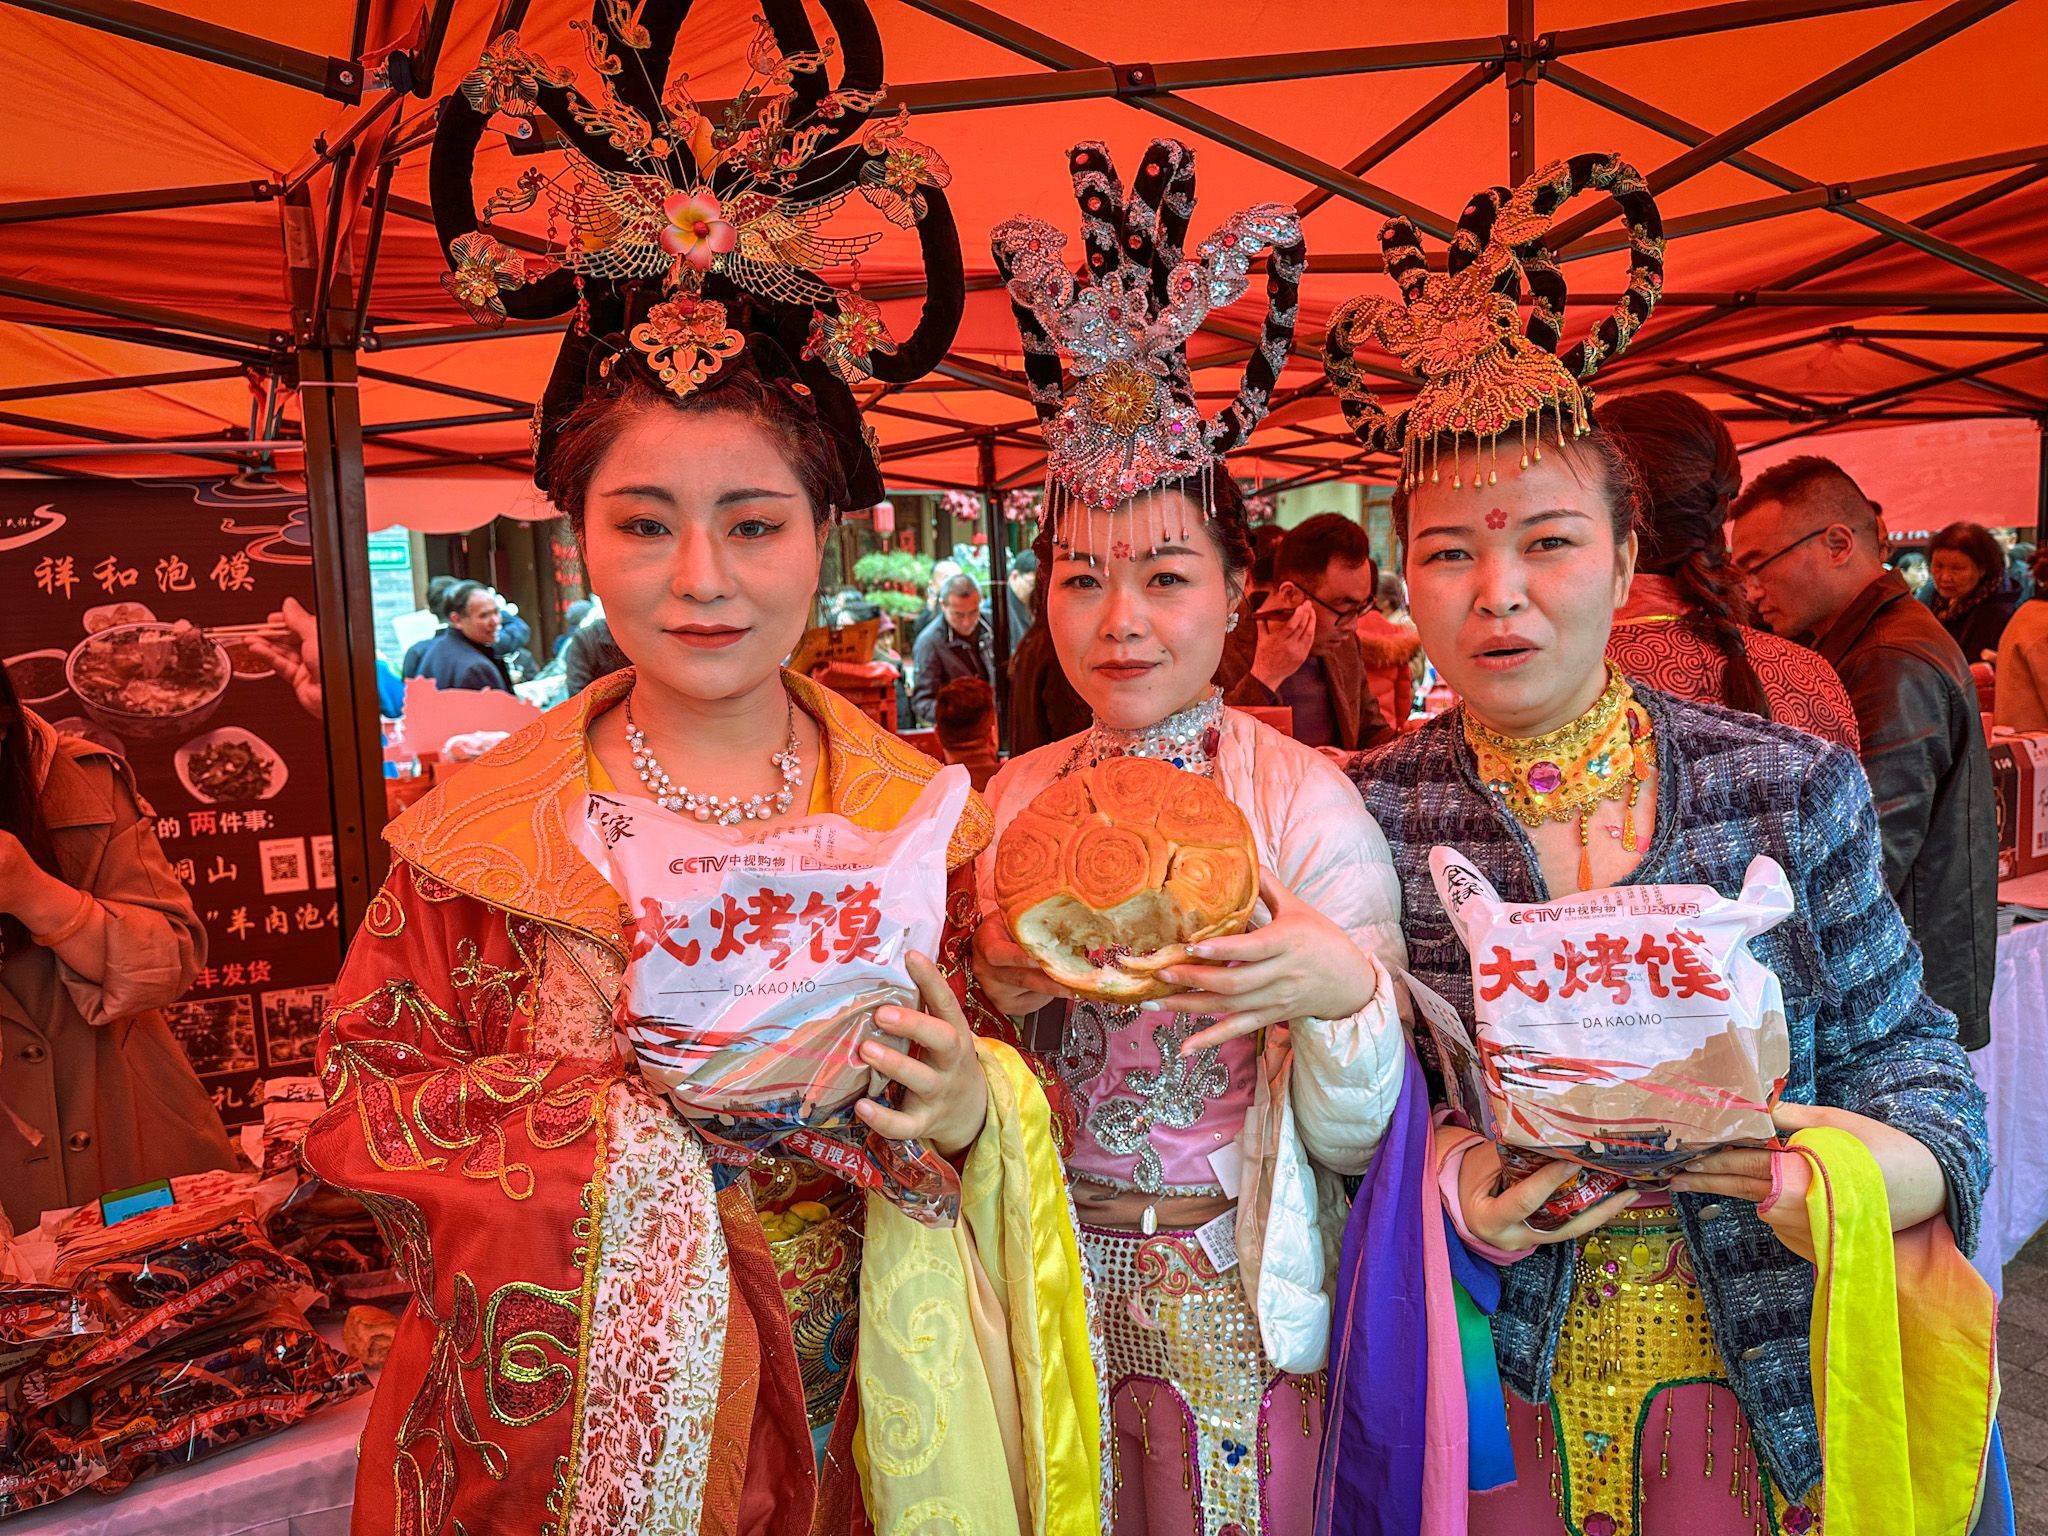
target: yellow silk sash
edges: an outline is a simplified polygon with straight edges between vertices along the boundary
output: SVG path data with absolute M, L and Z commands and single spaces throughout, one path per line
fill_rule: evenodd
M 1095 1536 L 1099 1526 L 1101 1428 L 1081 1264 L 1045 1098 L 1023 1060 L 1005 1044 L 981 1039 L 977 1045 L 989 1092 L 988 1120 L 964 1167 L 962 1223 L 950 1231 L 921 1226 L 875 1195 L 868 1199 L 856 1367 L 862 1422 L 854 1446 L 867 1508 L 876 1536 L 991 1536 L 1023 1530 L 1025 1536 Z
M 1959 1252 L 1945 1220 L 1938 1217 L 1906 1232 L 1892 1232 L 1887 1194 L 1879 1164 L 1860 1140 L 1838 1128 L 1814 1127 L 1799 1131 L 1790 1143 L 1811 1165 L 1813 1176 L 1806 1197 L 1818 1268 L 1811 1337 L 1812 1369 L 1823 1447 L 1823 1524 L 1829 1536 L 1965 1536 L 1976 1516 L 1998 1390 L 1995 1343 L 1996 1305 L 1988 1286 Z

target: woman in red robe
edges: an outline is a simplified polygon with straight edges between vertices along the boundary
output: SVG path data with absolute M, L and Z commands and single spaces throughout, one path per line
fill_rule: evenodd
M 974 1036 L 938 973 L 911 959 L 924 1007 L 877 1010 L 901 1051 L 870 1039 L 860 1058 L 892 1088 L 855 1109 L 871 1132 L 948 1160 L 960 1183 L 958 1220 L 935 1225 L 794 1157 L 721 1155 L 637 1069 L 613 1022 L 633 948 L 625 900 L 581 851 L 575 831 L 592 790 L 734 826 L 831 813 L 869 831 L 896 827 L 939 768 L 782 664 L 808 627 L 833 512 L 881 497 L 847 378 L 900 352 L 859 301 L 795 265 L 797 244 L 728 272 L 737 220 L 818 216 L 818 204 L 785 210 L 780 170 L 830 152 L 806 188 L 818 197 L 886 162 L 899 209 L 936 254 L 926 318 L 900 345 L 906 379 L 940 356 L 958 318 L 958 255 L 931 158 L 888 121 L 861 125 L 879 95 L 879 47 L 859 0 L 827 0 L 838 48 L 820 51 L 800 7 L 772 3 L 749 60 L 772 76 L 743 154 L 724 156 L 667 63 L 686 4 L 653 0 L 626 10 L 599 0 L 587 44 L 635 57 L 595 105 L 507 36 L 441 110 L 434 196 L 456 296 L 485 316 L 578 309 L 538 418 L 537 479 L 570 522 L 617 645 L 637 665 L 599 680 L 439 786 L 388 830 L 394 866 L 346 960 L 318 1054 L 329 1106 L 304 1143 L 308 1166 L 370 1207 L 412 1290 L 363 1437 L 353 1528 L 376 1535 L 921 1531 L 1076 1536 L 1095 1530 L 1100 1493 L 1099 1411 L 1076 1240 L 1043 1093 L 1015 1050 Z M 546 186 L 564 237 L 559 264 L 537 274 L 478 226 L 463 176 L 489 116 L 552 116 L 574 172 Z M 990 835 L 986 808 L 970 797 L 949 839 L 947 869 L 963 871 Z M 844 58 L 843 92 L 823 93 L 822 59 Z M 621 155 L 641 179 L 607 201 Z M 675 178 L 672 196 L 649 198 L 650 178 Z

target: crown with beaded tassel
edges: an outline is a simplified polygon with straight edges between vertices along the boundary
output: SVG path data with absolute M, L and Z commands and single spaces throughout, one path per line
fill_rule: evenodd
M 1189 259 L 1182 248 L 1194 207 L 1194 154 L 1186 145 L 1163 138 L 1150 144 L 1128 196 L 1105 144 L 1079 143 L 1068 154 L 1086 262 L 1078 275 L 1065 265 L 1066 235 L 1040 219 L 1017 217 L 995 228 L 991 245 L 1022 336 L 1026 376 L 1048 445 L 1047 511 L 1057 543 L 1071 502 L 1102 513 L 1164 483 L 1192 480 L 1200 484 L 1205 513 L 1220 460 L 1248 437 L 1264 415 L 1292 342 L 1305 255 L 1298 212 L 1286 204 L 1263 204 L 1233 215 Z M 1185 346 L 1210 312 L 1244 296 L 1254 262 L 1266 263 L 1268 304 L 1262 335 L 1231 403 L 1213 419 L 1204 420 L 1196 403 Z
M 494 40 L 442 108 L 429 169 L 435 222 L 450 268 L 443 285 L 483 325 L 569 314 L 572 322 L 535 417 L 536 479 L 545 489 L 553 436 L 584 396 L 635 372 L 679 399 L 748 371 L 808 405 L 834 442 L 847 508 L 871 505 L 883 495 L 873 444 L 851 390 L 856 382 L 908 383 L 931 371 L 953 341 L 964 306 L 964 278 L 944 159 L 907 135 L 907 114 L 877 115 L 884 96 L 882 41 L 866 0 L 818 0 L 831 34 L 819 39 L 801 0 L 760 0 L 744 83 L 724 104 L 696 103 L 687 69 L 670 69 L 692 0 L 593 0 L 589 22 L 573 22 L 591 83 L 587 91 L 508 32 Z M 858 262 L 891 225 L 917 231 L 928 290 L 913 334 L 893 338 L 877 304 L 858 292 Z M 561 164 L 534 163 L 478 205 L 474 183 L 478 145 L 495 119 L 512 139 L 531 139 L 545 118 Z M 546 252 L 526 255 L 492 233 L 490 221 L 538 206 L 547 213 Z M 840 228 L 837 216 L 857 196 L 879 213 L 878 227 Z
M 1448 444 L 1454 483 L 1463 484 L 1466 440 L 1472 444 L 1474 486 L 1494 481 L 1499 440 L 1519 430 L 1522 466 L 1540 457 L 1545 418 L 1552 418 L 1558 441 L 1589 429 L 1592 394 L 1587 384 L 1599 367 L 1623 351 L 1649 316 L 1662 289 L 1664 241 L 1661 218 L 1645 181 L 1634 166 L 1611 154 L 1586 154 L 1550 164 L 1511 190 L 1495 187 L 1474 197 L 1460 218 L 1443 274 L 1428 272 L 1417 232 L 1406 218 L 1391 219 L 1380 233 L 1387 271 L 1401 289 L 1400 301 L 1358 295 L 1335 311 L 1325 339 L 1325 368 L 1352 431 L 1366 448 L 1399 454 L 1404 486 L 1441 477 L 1443 451 Z M 1558 209 L 1581 189 L 1605 192 L 1620 204 L 1627 222 L 1630 258 L 1629 282 L 1613 310 L 1565 355 L 1558 356 L 1567 287 L 1547 237 Z M 1406 410 L 1389 412 L 1366 383 L 1355 357 L 1367 336 L 1395 355 L 1421 384 Z M 1533 301 L 1525 324 L 1519 308 L 1525 283 Z

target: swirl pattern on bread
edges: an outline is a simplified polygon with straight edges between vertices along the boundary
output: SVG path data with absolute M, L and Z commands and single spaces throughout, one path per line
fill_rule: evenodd
M 1213 781 L 1152 759 L 1123 757 L 1055 780 L 1010 823 L 995 852 L 994 892 L 1014 937 L 1056 981 L 1078 995 L 1121 1004 L 1167 995 L 1173 989 L 1152 973 L 1184 956 L 1188 943 L 1243 931 L 1258 896 L 1258 861 L 1248 822 Z

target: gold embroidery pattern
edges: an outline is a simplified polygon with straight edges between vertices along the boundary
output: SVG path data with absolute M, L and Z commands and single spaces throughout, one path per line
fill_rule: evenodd
M 861 1249 L 860 1234 L 848 1220 L 833 1215 L 790 1238 L 771 1241 L 769 1250 L 780 1280 L 805 1393 L 808 1419 L 814 1430 L 833 1423 L 844 1395 L 858 1331 L 858 1281 Z
M 971 1348 L 968 1322 L 945 1296 L 928 1292 L 905 1303 L 902 1293 L 919 1289 L 914 1282 L 943 1274 L 943 1260 L 923 1245 L 885 1275 L 876 1274 L 871 1264 L 862 1278 L 862 1316 L 869 1348 L 893 1355 L 927 1392 L 923 1402 L 879 1387 L 864 1397 L 866 1439 L 871 1466 L 877 1477 L 906 1478 L 925 1472 L 941 1454 L 951 1427 L 946 1403 L 963 1386 L 962 1357 Z
M 1639 1536 L 1642 1513 L 1641 1473 L 1645 1435 L 1655 1434 L 1661 1411 L 1660 1477 L 1671 1477 L 1672 1399 L 1654 1400 L 1680 1385 L 1728 1384 L 1684 1233 L 1670 1207 L 1643 1207 L 1581 1239 L 1575 1256 L 1572 1287 L 1553 1373 L 1548 1445 L 1537 1445 L 1538 1466 L 1547 1467 L 1561 1517 L 1574 1536 Z M 1701 1495 L 1735 1498 L 1760 1533 L 1819 1532 L 1805 1506 L 1784 1507 L 1755 1453 L 1739 1413 L 1726 1429 L 1722 1479 L 1715 1476 L 1714 1411 L 1707 1407 Z
M 941 1499 L 926 1499 L 908 1507 L 891 1528 L 890 1536 L 963 1536 L 972 1536 L 969 1522 L 962 1511 Z

